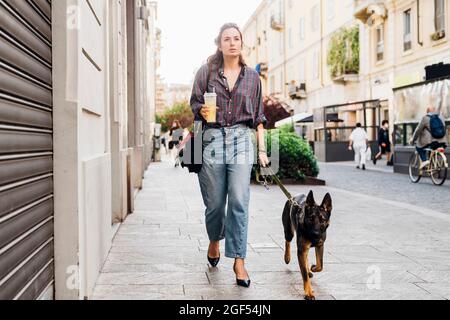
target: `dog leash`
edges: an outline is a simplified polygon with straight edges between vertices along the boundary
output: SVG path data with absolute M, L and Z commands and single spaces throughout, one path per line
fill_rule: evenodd
M 261 167 L 259 164 L 258 167 L 256 171 L 255 170 L 256 177 L 256 181 L 266 188 L 267 190 L 271 190 L 267 187 L 275 182 L 279 187 L 288 199 L 288 201 L 292 204 L 290 205 L 301 207 L 299 203 L 295 201 L 293 197 L 278 177 L 273 171 L 270 167 L 265 167 L 263 168 L 269 171 L 269 175 L 262 175 L 260 169 L 261 171 Z M 262 182 L 261 180 L 261 176 L 263 180 Z

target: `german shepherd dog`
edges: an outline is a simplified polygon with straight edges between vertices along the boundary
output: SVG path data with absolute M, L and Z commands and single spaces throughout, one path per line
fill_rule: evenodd
M 282 217 L 286 243 L 285 244 L 285 254 L 284 259 L 287 265 L 291 261 L 290 249 L 290 245 L 295 233 L 297 237 L 297 254 L 304 286 L 305 300 L 315 300 L 310 280 L 313 276 L 312 272 L 317 273 L 323 271 L 323 265 L 324 243 L 326 239 L 326 231 L 329 225 L 332 208 L 332 200 L 330 194 L 326 194 L 320 207 L 315 202 L 312 190 L 307 196 L 299 195 L 293 198 L 297 202 L 293 204 L 289 201 L 286 202 L 283 212 Z M 316 265 L 312 265 L 309 269 L 308 260 L 308 252 L 311 247 L 315 247 L 316 257 Z

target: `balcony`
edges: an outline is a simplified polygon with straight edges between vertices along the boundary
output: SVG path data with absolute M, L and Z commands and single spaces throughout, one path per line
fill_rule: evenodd
M 338 82 L 346 84 L 346 83 L 357 82 L 359 81 L 359 74 L 353 73 L 346 73 L 344 74 L 337 75 L 331 79 L 335 82 Z
M 434 41 L 437 41 L 441 39 L 445 38 L 445 30 L 439 30 L 441 31 L 437 31 L 431 35 L 431 39 Z
M 371 25 L 375 24 L 376 21 L 383 20 L 387 17 L 387 10 L 385 6 L 384 1 L 378 0 L 357 0 L 355 3 L 355 10 L 354 17 L 359 20 L 365 24 Z
M 330 40 L 327 58 L 327 63 L 330 74 L 330 78 L 335 82 L 344 83 L 359 81 L 360 59 L 359 28 L 357 25 L 352 27 L 346 28 L 345 27 L 340 29 L 333 34 Z
M 284 29 L 283 18 L 282 20 L 281 16 L 277 17 L 274 15 L 272 15 L 271 18 L 271 28 L 276 31 L 281 31 Z

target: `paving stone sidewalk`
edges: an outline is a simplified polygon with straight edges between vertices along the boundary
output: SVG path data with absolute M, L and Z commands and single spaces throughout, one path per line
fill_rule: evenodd
M 303 299 L 303 287 L 296 258 L 287 266 L 283 260 L 283 231 L 281 221 L 281 213 L 286 200 L 282 192 L 274 186 L 269 191 L 258 185 L 252 185 L 251 195 L 247 266 L 252 282 L 250 289 L 236 287 L 232 268 L 233 260 L 222 258 L 217 269 L 208 268 L 206 257 L 208 242 L 203 218 L 204 212 L 197 176 L 178 168 L 174 168 L 170 162 L 152 163 L 145 175 L 143 190 L 138 194 L 135 213 L 129 216 L 116 235 L 110 253 L 95 287 L 93 299 L 165 299 L 233 299 Z M 315 275 L 312 281 L 317 299 L 450 299 L 450 216 L 428 209 L 409 204 L 361 194 L 332 187 L 313 187 L 317 202 L 321 201 L 326 192 L 332 193 L 334 207 L 325 248 L 324 271 Z M 301 186 L 288 186 L 293 194 L 306 193 L 312 188 Z M 314 263 L 314 250 L 310 251 L 310 263 Z

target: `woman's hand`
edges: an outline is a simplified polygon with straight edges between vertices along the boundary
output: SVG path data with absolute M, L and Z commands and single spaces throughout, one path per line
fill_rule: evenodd
M 203 105 L 200 110 L 199 113 L 205 120 L 209 118 L 208 117 L 210 111 L 210 107 L 209 107 L 205 105 Z M 216 109 L 219 109 L 217 106 Z
M 263 167 L 268 167 L 270 162 L 265 151 L 259 151 L 258 154 L 259 164 Z

